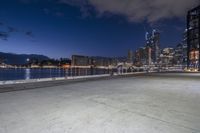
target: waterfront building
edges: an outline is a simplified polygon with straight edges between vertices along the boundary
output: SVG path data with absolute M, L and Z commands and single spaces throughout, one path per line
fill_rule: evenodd
M 136 51 L 134 57 L 134 63 L 136 66 L 151 65 L 152 63 L 152 56 L 151 58 L 152 54 L 152 49 L 149 47 L 141 47 L 137 50 Z
M 134 51 L 130 50 L 128 52 L 127 62 L 129 63 L 133 63 L 133 52 Z
M 102 57 L 90 57 L 90 58 L 92 61 L 92 65 L 95 66 L 102 66 L 107 67 L 113 64 L 114 63 L 112 58 Z
M 183 34 L 182 46 L 183 52 L 183 60 L 182 64 L 183 66 L 187 66 L 187 56 L 188 58 L 187 53 L 188 48 L 187 39 L 187 29 L 186 29 Z
M 183 34 L 183 37 L 182 42 L 177 45 L 175 49 L 175 53 L 174 58 L 176 65 L 182 65 L 184 69 L 187 65 L 187 29 L 186 29 Z
M 140 49 L 139 47 L 139 51 L 140 61 L 143 66 L 144 65 L 146 64 L 147 58 L 146 47 L 141 47 Z
M 72 66 L 87 66 L 91 65 L 91 61 L 88 56 L 76 55 L 72 55 Z
M 188 48 L 187 55 L 188 59 L 187 60 L 187 64 L 188 68 L 195 70 L 195 71 L 200 70 L 200 38 L 200 4 L 199 6 L 189 11 L 188 10 L 187 19 L 187 40 Z
M 158 63 L 160 54 L 160 33 L 156 30 L 155 29 L 151 32 L 153 33 L 146 32 L 146 37 L 145 35 L 146 43 L 146 47 L 152 48 L 151 49 L 151 57 L 152 61 L 154 64 Z
M 183 34 L 183 38 L 181 42 L 182 43 L 180 43 L 175 47 L 174 62 L 176 65 L 180 65 L 183 67 L 181 68 L 186 68 L 187 66 L 187 29 L 186 29 Z
M 163 67 L 172 66 L 174 65 L 174 56 L 175 52 L 173 48 L 164 48 L 162 51 L 161 55 L 160 56 L 161 64 Z
M 78 67 L 82 66 L 86 66 L 101 67 L 107 67 L 117 65 L 117 59 L 113 58 L 104 57 L 94 56 L 89 57 L 89 56 L 76 55 L 72 55 L 72 66 L 78 66 Z
M 145 64 L 150 65 L 152 64 L 152 55 L 151 57 L 152 53 L 152 48 L 148 47 L 146 47 L 147 57 L 147 63 Z
M 176 62 L 173 62 L 177 65 L 182 65 L 183 63 L 183 45 L 184 44 L 180 43 L 176 46 L 174 56 L 174 61 Z

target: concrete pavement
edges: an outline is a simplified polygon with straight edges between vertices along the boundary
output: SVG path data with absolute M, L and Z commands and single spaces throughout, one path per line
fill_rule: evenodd
M 70 84 L 63 84 L 55 86 L 38 89 L 0 93 L 0 133 L 200 133 L 200 86 L 198 74 L 176 74 L 151 74 L 125 78 L 105 79 L 83 82 L 78 82 Z

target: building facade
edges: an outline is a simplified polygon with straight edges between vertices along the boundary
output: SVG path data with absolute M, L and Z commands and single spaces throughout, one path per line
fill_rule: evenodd
M 160 55 L 161 63 L 161 64 L 163 67 L 172 66 L 175 64 L 174 61 L 174 56 L 175 52 L 173 48 L 165 48 L 162 50 L 162 54 Z
M 188 47 L 187 42 L 187 29 L 186 29 L 183 34 L 182 46 L 183 50 L 183 64 L 181 64 L 185 67 L 187 67 L 187 59 L 188 61 L 187 55 L 187 51 Z
M 93 56 L 89 57 L 91 56 L 74 55 L 72 55 L 72 66 L 82 67 L 87 66 L 100 67 L 104 67 L 113 66 L 117 65 L 117 60 L 113 58 L 104 57 L 100 57 L 96 56 L 98 57 Z
M 187 67 L 190 69 L 194 69 L 195 71 L 200 70 L 200 4 L 199 6 L 189 11 L 188 10 L 187 19 L 187 42 L 188 46 L 187 57 L 188 57 L 187 62 Z
M 187 40 L 184 35 L 184 38 L 182 42 L 177 45 L 175 49 L 174 60 L 175 65 L 181 65 L 184 69 L 187 65 L 187 42 L 184 41 Z
M 76 55 L 72 55 L 72 61 L 71 65 L 74 66 L 89 66 L 91 64 L 90 61 L 89 57 L 87 56 Z

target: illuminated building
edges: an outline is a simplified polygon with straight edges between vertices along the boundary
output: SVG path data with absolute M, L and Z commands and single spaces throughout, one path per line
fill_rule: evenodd
M 188 68 L 196 70 L 200 70 L 200 60 L 199 56 L 200 52 L 200 4 L 199 6 L 189 11 L 188 10 L 187 21 L 187 39 L 188 49 L 187 53 L 188 59 L 187 64 Z
M 180 43 L 176 46 L 175 51 L 174 58 L 175 62 L 173 62 L 177 65 L 182 65 L 185 69 L 187 62 L 187 43 L 184 41 L 181 42 L 183 43 Z M 185 38 L 184 39 L 185 41 Z
M 162 66 L 173 66 L 174 64 L 174 55 L 175 53 L 173 48 L 164 48 L 161 55 L 160 54 L 161 63 L 162 61 Z
M 72 55 L 72 66 L 86 66 L 90 65 L 90 61 L 88 56 L 74 55 Z
M 145 35 L 146 43 L 146 47 L 152 48 L 151 49 L 151 57 L 152 61 L 154 64 L 158 63 L 159 58 L 160 54 L 160 33 L 156 30 L 155 29 L 151 32 L 153 33 L 146 32 L 146 37 Z
M 187 41 L 187 29 L 186 29 L 183 34 L 182 46 L 183 52 L 183 60 L 182 64 L 185 66 L 187 66 L 187 48 L 188 50 Z
M 135 53 L 134 64 L 137 66 L 148 65 L 152 64 L 152 57 L 151 59 L 152 52 L 151 54 L 152 50 L 150 47 L 140 47 Z
M 87 56 L 77 55 L 72 55 L 72 66 L 79 66 L 77 67 L 83 66 L 81 67 L 87 66 L 102 67 L 107 67 L 111 65 L 117 65 L 117 60 L 113 58 L 101 57 L 95 56 L 97 57 L 93 56 L 91 57 Z

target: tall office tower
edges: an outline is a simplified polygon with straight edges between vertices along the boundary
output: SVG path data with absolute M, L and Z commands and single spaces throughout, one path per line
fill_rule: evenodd
M 151 32 L 153 33 L 148 33 L 147 31 L 145 36 L 146 40 L 146 46 L 151 48 L 151 57 L 152 61 L 154 64 L 158 62 L 160 54 L 160 33 L 156 30 L 155 29 Z
M 128 53 L 128 59 L 127 57 L 128 63 L 133 63 L 133 54 L 132 50 L 129 50 Z
M 160 34 L 157 30 L 153 30 L 152 37 L 153 37 L 153 41 L 154 45 L 153 43 L 153 48 L 155 52 L 154 55 L 155 53 L 155 57 L 154 61 L 157 62 L 158 62 L 160 54 Z
M 187 29 L 186 29 L 183 34 L 183 38 L 182 42 L 183 46 L 182 45 L 183 51 L 183 60 L 182 64 L 185 68 L 187 65 L 187 48 L 188 50 L 187 41 Z
M 200 4 L 199 6 L 189 11 L 188 10 L 187 19 L 187 42 L 188 46 L 187 57 L 188 55 L 187 64 L 188 68 L 191 68 L 195 70 L 200 70 L 200 38 Z

